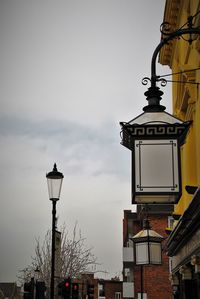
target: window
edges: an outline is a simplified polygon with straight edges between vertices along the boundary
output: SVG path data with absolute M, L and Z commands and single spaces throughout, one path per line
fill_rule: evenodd
M 105 297 L 105 287 L 103 283 L 100 283 L 99 286 L 98 291 L 99 289 L 99 297 Z
M 128 268 L 124 268 L 124 274 L 126 283 L 127 282 L 133 282 L 133 269 Z
M 133 241 L 129 239 L 127 242 L 127 246 L 125 247 L 133 247 Z M 132 236 L 132 234 L 129 234 L 129 238 L 133 237 Z
M 168 216 L 168 227 L 171 229 L 173 229 L 174 219 L 172 216 Z
M 115 299 L 121 299 L 121 292 L 115 292 Z

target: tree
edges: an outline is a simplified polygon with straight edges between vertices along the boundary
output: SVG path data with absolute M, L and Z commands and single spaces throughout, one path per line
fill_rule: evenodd
M 82 237 L 81 231 L 77 232 L 77 222 L 73 229 L 72 237 L 70 238 L 67 230 L 65 224 L 61 227 L 61 270 L 60 277 L 63 278 L 69 276 L 72 278 L 77 277 L 82 273 L 88 271 L 90 267 L 97 265 L 97 259 L 92 253 L 92 248 L 88 248 L 85 243 L 86 239 Z M 31 277 L 34 277 L 34 273 L 36 269 L 39 269 L 38 276 L 40 280 L 44 281 L 47 287 L 50 285 L 51 263 L 51 230 L 48 230 L 46 234 L 43 242 L 41 243 L 39 238 L 36 239 L 35 254 L 32 258 L 31 264 L 27 267 L 21 270 L 20 271 L 18 277 L 21 282 L 30 281 Z

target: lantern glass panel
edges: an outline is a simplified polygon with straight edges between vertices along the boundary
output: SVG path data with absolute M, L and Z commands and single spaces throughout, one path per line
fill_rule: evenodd
M 61 190 L 62 182 L 63 179 L 61 178 L 57 179 L 47 178 L 48 189 L 49 193 L 49 199 L 58 199 L 60 198 L 60 194 Z
M 178 156 L 178 149 L 177 140 L 136 140 L 135 143 L 135 191 L 143 193 L 147 192 L 154 193 L 170 192 L 171 193 L 175 192 L 179 192 L 179 179 Z
M 148 246 L 148 242 L 142 242 L 140 243 L 135 243 L 135 253 L 136 257 L 135 258 L 136 260 L 135 261 L 137 265 L 142 265 L 149 264 L 149 255 Z
M 150 242 L 149 244 L 150 254 L 150 263 L 153 264 L 161 264 L 162 262 L 161 247 L 161 243 Z

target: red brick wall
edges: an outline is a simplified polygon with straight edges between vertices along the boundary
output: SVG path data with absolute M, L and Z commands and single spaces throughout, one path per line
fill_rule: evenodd
M 122 295 L 122 282 L 118 281 L 105 281 L 105 295 L 106 299 L 115 299 L 115 293 L 117 292 L 121 292 L 121 297 Z

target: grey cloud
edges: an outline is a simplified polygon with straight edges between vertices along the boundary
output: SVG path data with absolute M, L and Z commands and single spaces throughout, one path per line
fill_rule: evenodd
M 38 147 L 41 152 L 56 152 L 65 160 L 67 165 L 66 170 L 72 174 L 77 173 L 77 166 L 79 169 L 79 173 L 84 172 L 87 165 L 90 168 L 91 174 L 96 176 L 108 174 L 125 179 L 129 176 L 127 169 L 129 154 L 124 152 L 124 156 L 121 150 L 119 133 L 120 129 L 119 125 L 114 123 L 105 123 L 99 127 L 92 127 L 85 125 L 85 126 L 67 121 L 46 120 L 42 122 L 35 122 L 22 118 L 11 118 L 5 117 L 0 119 L 0 135 L 5 136 L 13 136 L 17 137 L 25 136 L 26 139 L 35 140 L 34 146 Z

